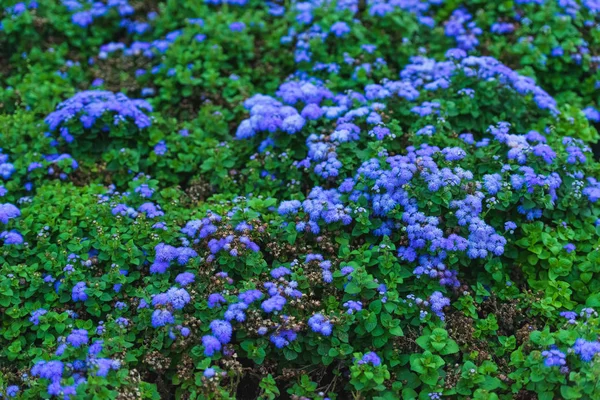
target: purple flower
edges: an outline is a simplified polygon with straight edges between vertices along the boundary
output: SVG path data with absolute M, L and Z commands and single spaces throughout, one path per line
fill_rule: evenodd
M 577 313 L 570 311 L 564 311 L 559 314 L 559 315 L 567 319 L 569 324 L 575 324 L 576 322 L 577 317 Z
M 226 303 L 226 299 L 219 293 L 213 293 L 208 296 L 208 306 L 209 308 L 213 308 L 219 305 Z
M 213 336 L 209 335 L 206 335 L 202 337 L 202 344 L 205 348 L 204 353 L 206 356 L 210 357 L 216 352 L 221 350 L 221 343 L 218 339 Z
M 143 112 L 152 110 L 150 104 L 143 100 L 131 100 L 121 93 L 116 94 L 108 91 L 92 90 L 80 92 L 69 99 L 59 104 L 56 110 L 47 116 L 45 120 L 52 132 L 67 121 L 78 115 L 84 129 L 90 129 L 103 114 L 108 111 L 114 113 L 115 124 L 122 120 L 131 119 L 140 130 L 151 126 L 151 119 Z
M 492 174 L 484 175 L 483 180 L 483 184 L 484 188 L 488 191 L 489 194 L 493 195 L 497 194 L 500 190 L 502 186 L 502 177 L 501 175 L 496 173 L 497 174 Z
M 240 293 L 238 296 L 239 300 L 243 302 L 248 305 L 261 298 L 262 298 L 263 294 L 258 290 L 254 289 L 250 289 Z
M 243 31 L 246 27 L 246 25 L 242 22 L 236 21 L 238 22 L 234 22 L 229 25 L 230 30 L 234 32 L 239 32 Z
M 231 324 L 229 322 L 221 320 L 214 320 L 210 323 L 210 327 L 213 335 L 218 339 L 220 343 L 225 344 L 230 343 L 232 335 L 233 332 Z
M 428 125 L 420 129 L 416 132 L 416 135 L 423 136 L 434 136 L 432 135 L 436 132 L 436 128 L 435 127 L 431 125 Z
M 95 376 L 106 377 L 110 370 L 116 370 L 120 368 L 120 362 L 118 361 L 105 358 L 100 358 L 91 360 L 91 364 L 95 369 Z
M 185 273 L 181 273 L 175 278 L 175 282 L 181 285 L 182 286 L 186 286 L 194 282 L 195 281 L 195 277 L 193 273 L 189 272 L 183 272 Z
M 314 314 L 308 321 L 308 325 L 314 332 L 319 333 L 325 336 L 331 335 L 333 327 L 330 321 L 325 318 L 322 314 Z
M 11 385 L 6 388 L 6 396 L 9 397 L 16 397 L 19 391 L 19 387 L 16 385 Z
M 581 338 L 576 340 L 576 341 L 573 347 L 573 351 L 580 356 L 581 360 L 585 362 L 589 362 L 593 359 L 596 354 L 600 353 L 600 342 L 596 341 L 595 342 L 591 342 Z
M 462 149 L 458 147 L 454 147 L 450 148 L 445 148 L 441 151 L 447 161 L 457 161 L 462 159 L 466 156 L 466 152 Z
M 299 211 L 298 210 L 302 205 L 300 201 L 296 200 L 293 200 L 289 201 L 283 201 L 280 205 L 278 209 L 278 213 L 281 215 L 295 214 Z
M 544 359 L 544 365 L 548 367 L 558 366 L 562 367 L 562 366 L 566 365 L 566 355 L 558 349 L 554 349 L 550 350 L 541 352 Z
M 19 209 L 13 205 L 8 203 L 4 203 L 6 204 L 0 204 L 0 222 L 7 225 L 9 220 L 20 216 L 21 214 Z
M 87 287 L 85 282 L 79 282 L 73 287 L 72 292 L 72 297 L 73 301 L 86 301 L 88 298 L 88 296 L 85 291 L 86 291 Z
M 163 156 L 168 151 L 167 146 L 164 140 L 156 144 L 154 148 L 154 153 L 159 156 Z
M 92 11 L 81 11 L 72 15 L 71 19 L 74 24 L 79 26 L 82 27 L 86 27 L 92 24 L 93 20 L 93 16 L 91 12 Z
M 270 341 L 278 348 L 282 348 L 286 346 L 296 339 L 297 335 L 294 331 L 290 330 L 283 330 L 275 334 L 270 337 Z
M 175 323 L 175 320 L 173 316 L 170 311 L 164 310 L 159 310 L 154 311 L 151 318 L 151 323 L 154 328 L 158 328 L 166 325 Z
M 99 354 L 102 351 L 104 343 L 103 340 L 97 340 L 89 347 L 88 352 L 89 354 L 95 356 Z
M 302 109 L 301 116 L 305 119 L 312 120 L 316 120 L 322 117 L 324 113 L 323 109 L 318 105 L 313 103 L 309 103 L 311 104 L 306 105 L 303 110 Z
M 591 106 L 589 106 L 584 109 L 583 110 L 584 114 L 588 120 L 595 122 L 600 122 L 600 112 L 595 108 Z
M 379 356 L 375 353 L 373 352 L 369 352 L 365 354 L 364 354 L 362 358 L 358 362 L 358 364 L 370 364 L 374 366 L 378 366 L 381 365 L 381 360 Z
M 343 305 L 347 310 L 347 314 L 352 314 L 355 312 L 361 311 L 362 309 L 362 302 L 358 301 L 351 300 L 349 301 L 344 303 Z
M 39 318 L 47 313 L 48 311 L 42 308 L 39 309 L 34 311 L 33 311 L 29 320 L 31 322 L 35 325 L 39 325 Z
M 64 369 L 64 364 L 60 361 L 38 361 L 31 370 L 31 375 L 38 376 L 44 379 L 48 379 L 52 381 L 59 381 L 62 377 Z
M 68 343 L 77 348 L 83 346 L 81 345 L 87 344 L 89 339 L 87 330 L 83 329 L 75 329 L 68 335 L 67 339 L 66 339 Z
M 291 275 L 291 271 L 287 268 L 282 266 L 272 270 L 270 274 L 274 279 L 278 279 L 287 275 Z
M 174 309 L 183 309 L 186 304 L 191 300 L 189 293 L 185 289 L 181 288 L 170 288 L 166 293 L 169 302 Z
M 261 308 L 267 313 L 270 313 L 276 311 L 281 311 L 287 302 L 287 301 L 283 296 L 279 295 L 276 295 L 266 300 L 261 304 Z
M 243 303 L 238 303 L 230 304 L 227 310 L 224 315 L 225 320 L 229 321 L 234 320 L 238 322 L 244 322 L 246 318 L 245 310 L 248 308 L 248 304 L 241 302 Z
M 296 114 L 287 117 L 282 121 L 281 129 L 285 132 L 289 134 L 294 134 L 298 132 L 303 128 L 305 124 L 305 120 L 300 115 Z
M 346 35 L 347 34 L 351 31 L 351 29 L 346 22 L 338 21 L 331 26 L 330 31 L 336 35 L 337 37 L 341 37 Z
M 4 245 L 18 245 L 23 243 L 23 239 L 22 235 L 18 232 L 17 232 L 13 230 L 11 231 L 3 231 L 0 235 L 0 239 L 4 239 Z
M 450 305 L 450 298 L 444 297 L 442 293 L 437 291 L 430 296 L 429 301 L 431 310 L 443 321 L 445 320 L 445 315 L 443 312 L 443 308 Z

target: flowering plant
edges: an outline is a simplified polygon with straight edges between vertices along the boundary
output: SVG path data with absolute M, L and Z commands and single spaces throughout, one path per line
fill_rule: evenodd
M 136 2 L 127 0 L 39 2 L 30 0 L 2 5 L 0 27 L 0 397 L 30 399 L 255 399 L 599 399 L 600 349 L 600 171 L 597 126 L 600 4 L 594 0 L 538 0 L 446 2 L 440 0 L 298 1 L 221 0 Z

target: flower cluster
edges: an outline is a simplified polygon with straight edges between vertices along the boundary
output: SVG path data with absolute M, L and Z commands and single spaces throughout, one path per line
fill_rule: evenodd
M 144 129 L 151 125 L 151 119 L 144 113 L 152 110 L 150 104 L 144 100 L 136 99 L 132 100 L 120 92 L 116 94 L 108 91 L 102 91 L 92 90 L 78 93 L 74 96 L 58 105 L 57 110 L 49 114 L 45 120 L 52 132 L 60 127 L 60 134 L 69 143 L 69 131 L 65 124 L 73 118 L 78 117 L 80 122 L 85 129 L 90 129 L 107 112 L 112 114 L 113 118 L 113 123 L 117 124 L 124 120 L 131 119 L 139 129 Z
M 104 16 L 112 9 L 116 9 L 121 17 L 131 16 L 134 12 L 134 9 L 127 0 L 111 0 L 106 5 L 102 3 L 89 0 L 80 2 L 76 0 L 62 0 L 63 5 L 71 12 L 73 13 L 71 17 L 73 23 L 82 27 L 86 27 L 92 24 L 95 19 Z
M 285 3 L 238 0 L 163 2 L 71 0 L 39 5 L 33 0 L 5 6 L 0 17 L 0 139 L 0 223 L 0 309 L 1 360 L 0 398 L 231 398 L 245 390 L 268 399 L 288 395 L 294 398 L 484 398 L 593 397 L 600 351 L 598 316 L 600 193 L 595 126 L 600 122 L 600 41 L 598 31 L 600 6 L 596 0 L 517 0 L 513 2 L 445 2 L 441 0 L 294 1 Z

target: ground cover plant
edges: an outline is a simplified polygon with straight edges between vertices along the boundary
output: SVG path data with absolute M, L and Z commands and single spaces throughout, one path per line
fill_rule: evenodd
M 593 0 L 367 0 L 273 1 L 251 0 L 54 0 L 3 1 L 0 13 L 0 399 L 422 399 L 600 399 L 600 150 L 597 146 L 600 117 L 600 2 Z

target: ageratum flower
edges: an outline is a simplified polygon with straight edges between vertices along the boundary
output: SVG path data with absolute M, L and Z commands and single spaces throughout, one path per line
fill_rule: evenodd
M 589 362 L 593 359 L 595 355 L 600 353 L 600 342 L 596 341 L 588 341 L 582 338 L 578 338 L 573 346 L 573 350 L 576 354 L 580 356 L 581 360 L 585 362 Z
M 270 313 L 276 311 L 281 311 L 287 302 L 287 301 L 284 296 L 279 295 L 275 295 L 270 298 L 262 302 L 261 307 L 266 313 Z
M 270 341 L 278 348 L 280 349 L 288 345 L 297 338 L 297 334 L 291 330 L 283 330 L 275 334 L 270 337 Z
M 16 385 L 11 385 L 6 388 L 6 396 L 10 398 L 15 397 L 16 397 L 19 391 L 19 387 Z
M 351 29 L 346 22 L 338 21 L 331 26 L 330 30 L 334 35 L 338 37 L 342 37 L 351 32 Z
M 270 273 L 273 278 L 278 279 L 283 277 L 287 275 L 291 275 L 291 271 L 287 268 L 282 266 L 272 270 Z
M 351 300 L 349 301 L 344 303 L 343 305 L 347 310 L 347 314 L 352 314 L 355 312 L 361 311 L 362 309 L 362 302 L 358 301 Z
M 5 223 L 3 224 L 8 224 L 9 220 L 20 216 L 21 214 L 20 210 L 18 208 L 11 204 L 7 203 L 3 204 L 0 204 L 0 222 Z
M 151 126 L 151 120 L 145 113 L 153 110 L 149 103 L 143 100 L 132 100 L 120 92 L 116 94 L 108 91 L 100 91 L 92 90 L 77 93 L 76 95 L 58 105 L 57 110 L 48 115 L 45 120 L 51 130 L 55 130 L 77 116 L 84 128 L 90 129 L 104 113 L 109 112 L 113 114 L 115 124 L 122 120 L 131 119 L 140 130 Z
M 206 356 L 210 357 L 216 352 L 221 350 L 221 342 L 216 338 L 215 337 L 210 335 L 207 335 L 202 337 L 202 344 L 205 348 L 204 353 Z
M 60 361 L 42 361 L 37 362 L 31 370 L 31 374 L 46 379 L 53 381 L 58 381 L 62 378 L 64 369 L 64 364 Z
M 235 320 L 238 322 L 244 322 L 246 319 L 245 311 L 248 307 L 247 303 L 238 303 L 230 304 L 227 310 L 224 315 L 225 320 L 230 321 Z
M 182 286 L 186 286 L 194 282 L 195 280 L 195 276 L 193 273 L 189 272 L 183 272 L 185 273 L 181 273 L 175 278 L 175 282 L 181 285 Z
M 332 332 L 333 326 L 330 321 L 325 318 L 322 314 L 316 314 L 309 318 L 308 323 L 309 326 L 314 332 L 319 333 L 325 336 L 329 336 Z
M 375 353 L 373 352 L 369 352 L 365 354 L 364 354 L 362 358 L 358 362 L 358 364 L 370 364 L 373 366 L 377 366 L 381 365 L 381 360 L 379 356 Z
M 225 344 L 230 343 L 233 331 L 231 325 L 229 322 L 221 320 L 213 320 L 210 324 L 210 328 L 214 336 L 214 337 L 218 339 L 220 343 Z
M 83 346 L 83 345 L 88 343 L 89 339 L 87 330 L 83 329 L 75 329 L 68 335 L 67 339 L 67 343 L 71 344 L 72 346 L 77 348 Z
M 110 370 L 118 370 L 121 365 L 119 361 L 105 358 L 97 358 L 99 359 L 94 359 L 90 361 L 91 366 L 95 369 L 95 376 L 106 377 Z
M 97 355 L 102 351 L 104 342 L 102 341 L 104 340 L 97 340 L 89 347 L 88 352 L 88 354 L 93 356 Z
M 430 296 L 429 301 L 430 307 L 433 312 L 443 321 L 445 320 L 445 315 L 443 311 L 444 307 L 449 306 L 450 304 L 450 298 L 444 297 L 442 293 L 437 291 Z
M 88 298 L 88 296 L 85 291 L 86 291 L 87 287 L 85 282 L 78 282 L 72 289 L 72 297 L 73 301 L 86 301 Z
M 39 325 L 39 318 L 44 315 L 48 312 L 46 309 L 40 308 L 40 309 L 33 311 L 29 320 L 31 322 L 35 325 Z
M 18 232 L 13 230 L 11 231 L 3 231 L 0 235 L 0 239 L 4 239 L 4 245 L 18 245 L 23 243 L 24 241 L 22 235 Z
M 254 289 L 250 289 L 240 293 L 238 296 L 239 300 L 243 302 L 248 305 L 252 304 L 253 302 L 258 300 L 262 298 L 263 296 L 262 292 L 258 290 Z
M 175 323 L 175 320 L 173 316 L 170 311 L 164 310 L 155 310 L 152 315 L 151 319 L 151 323 L 154 328 L 158 328 L 166 325 Z

